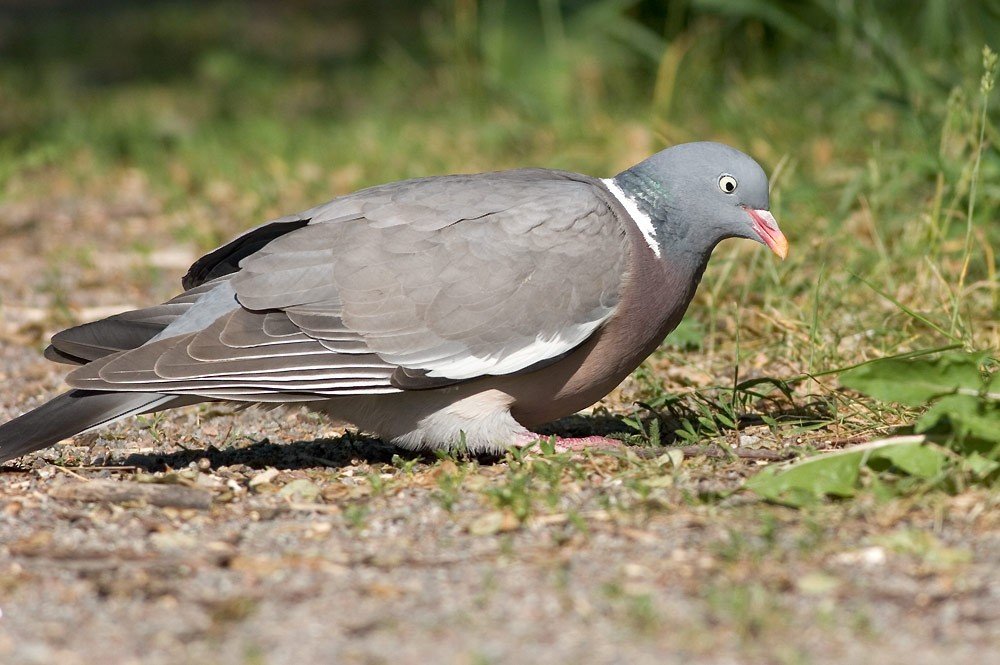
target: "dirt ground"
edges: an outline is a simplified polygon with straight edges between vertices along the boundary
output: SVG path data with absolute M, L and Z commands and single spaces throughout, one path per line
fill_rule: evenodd
M 414 456 L 323 422 L 306 412 L 199 407 L 121 424 L 4 465 L 0 475 L 0 663 L 529 663 L 985 663 L 1000 645 L 1000 533 L 996 495 L 981 490 L 880 501 L 871 497 L 798 511 L 762 503 L 744 493 L 728 493 L 767 461 L 646 449 L 575 456 L 542 454 L 485 461 Z M 126 249 L 144 230 L 142 196 L 132 201 L 126 181 L 110 208 L 94 212 L 75 198 L 44 209 L 6 207 L 0 249 L 0 377 L 5 382 L 0 417 L 5 420 L 57 393 L 64 370 L 40 358 L 45 337 L 61 325 L 170 295 L 193 252 L 183 248 L 135 256 Z M 120 248 L 88 261 L 80 249 L 53 250 L 46 239 L 81 226 L 97 247 Z M 734 445 L 779 453 L 795 443 L 746 430 Z M 167 236 L 153 246 L 175 247 Z

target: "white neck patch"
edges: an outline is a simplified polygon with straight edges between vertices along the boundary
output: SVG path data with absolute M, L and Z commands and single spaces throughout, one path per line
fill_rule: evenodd
M 619 202 L 620 202 L 641 232 L 648 245 L 657 257 L 660 258 L 660 248 L 656 238 L 655 228 L 650 217 L 644 213 L 639 209 L 635 200 L 628 196 L 617 184 L 612 177 L 601 180 Z

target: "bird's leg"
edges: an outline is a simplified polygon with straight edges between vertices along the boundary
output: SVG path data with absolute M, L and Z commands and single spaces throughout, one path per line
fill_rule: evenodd
M 572 452 L 579 452 L 586 450 L 621 450 L 624 446 L 622 441 L 601 436 L 571 437 L 547 436 L 528 432 L 517 437 L 513 445 L 523 447 L 533 444 L 539 441 L 549 441 L 555 438 L 555 453 Z

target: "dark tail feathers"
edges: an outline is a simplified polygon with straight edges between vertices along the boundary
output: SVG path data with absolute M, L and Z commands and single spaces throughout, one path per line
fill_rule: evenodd
M 0 463 L 43 448 L 80 433 L 110 423 L 126 416 L 192 403 L 185 398 L 157 393 L 123 393 L 79 390 L 70 390 L 31 411 L 0 426 Z

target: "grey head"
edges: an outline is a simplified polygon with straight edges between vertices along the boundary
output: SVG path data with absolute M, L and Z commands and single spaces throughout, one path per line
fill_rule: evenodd
M 785 258 L 788 244 L 769 210 L 768 178 L 760 165 L 749 156 L 727 145 L 711 142 L 696 142 L 674 146 L 659 152 L 616 176 L 608 186 L 618 189 L 654 251 L 665 260 L 693 261 L 703 266 L 715 246 L 724 239 L 734 237 L 752 239 L 766 245 L 780 257 Z

